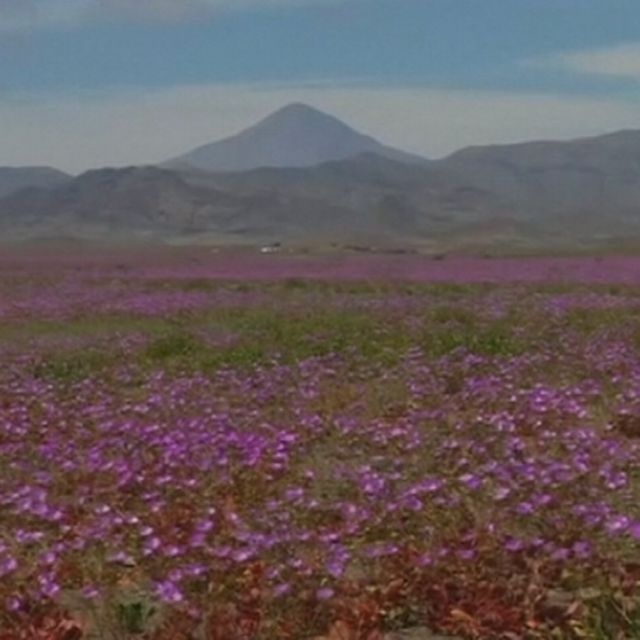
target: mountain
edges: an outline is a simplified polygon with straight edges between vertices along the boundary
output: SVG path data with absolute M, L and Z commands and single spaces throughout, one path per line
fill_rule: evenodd
M 130 167 L 121 169 L 107 169 L 90 171 L 63 185 L 52 189 L 38 188 L 23 189 L 0 200 L 0 228 L 3 236 L 33 237 L 105 236 L 126 238 L 133 232 L 163 239 L 195 234 L 212 233 L 243 238 L 266 239 L 336 232 L 363 231 L 359 213 L 336 206 L 327 201 L 275 193 L 237 193 L 232 190 L 223 191 L 211 186 L 200 186 L 188 183 L 179 173 L 154 167 Z
M 475 250 L 495 246 L 532 249 L 614 247 L 622 241 L 640 244 L 640 131 L 628 131 L 565 142 L 550 141 L 467 148 L 438 161 L 407 162 L 369 151 L 303 167 L 265 167 L 239 171 L 206 171 L 183 163 L 178 170 L 151 166 L 93 170 L 52 187 L 28 187 L 0 198 L 0 237 L 100 237 L 129 239 L 135 236 L 165 240 L 259 243 L 273 241 L 324 244 L 329 242 L 402 246 L 471 247 Z
M 456 175 L 468 185 L 499 193 L 509 202 L 514 214 L 521 218 L 535 216 L 556 217 L 569 216 L 598 217 L 602 220 L 625 217 L 640 220 L 640 131 L 621 131 L 616 133 L 564 142 L 547 141 L 495 146 L 475 147 L 464 149 L 438 162 L 438 167 Z
M 426 159 L 383 145 L 372 138 L 359 133 L 336 118 L 303 104 L 289 104 L 251 127 L 234 136 L 203 146 L 167 162 L 163 166 L 170 168 L 190 167 L 207 171 L 243 171 L 261 167 L 307 167 L 325 162 L 344 159 L 368 152 L 392 159 L 412 163 L 425 163 Z
M 152 167 L 136 167 L 90 171 L 63 185 L 52 189 L 32 188 L 22 190 L 0 200 L 0 229 L 5 236 L 11 232 L 34 236 L 67 236 L 81 234 L 126 236 L 129 232 L 144 233 L 164 238 L 198 234 L 207 234 L 253 240 L 375 238 L 398 239 L 444 232 L 466 221 L 476 223 L 501 210 L 500 202 L 492 194 L 476 189 L 467 189 L 429 172 L 428 168 L 405 164 L 370 154 L 302 169 L 267 169 L 250 172 L 213 174 L 193 170 L 183 173 Z
M 120 231 L 129 229 L 154 230 L 170 229 L 180 231 L 194 224 L 197 216 L 213 200 L 223 208 L 229 197 L 208 189 L 204 199 L 201 189 L 189 187 L 177 173 L 153 167 L 128 167 L 119 169 L 103 169 L 89 171 L 68 182 L 54 188 L 29 188 L 18 191 L 0 200 L 0 218 L 6 226 L 56 227 L 56 231 L 82 226 L 91 226 L 101 228 L 105 231 Z
M 391 236 L 416 233 L 429 234 L 469 222 L 474 222 L 507 213 L 506 204 L 495 194 L 480 188 L 468 187 L 455 176 L 431 166 L 403 163 L 371 153 L 365 153 L 354 157 L 304 168 L 266 168 L 243 172 L 212 173 L 197 171 L 186 171 L 181 174 L 189 184 L 245 195 L 274 195 L 322 201 L 356 213 L 361 231 L 376 230 Z
M 27 187 L 53 187 L 64 183 L 70 180 L 70 176 L 56 169 L 48 167 L 0 167 L 0 198 Z

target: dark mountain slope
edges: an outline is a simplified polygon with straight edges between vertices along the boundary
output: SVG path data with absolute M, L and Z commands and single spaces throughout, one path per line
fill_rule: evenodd
M 260 168 L 237 172 L 209 172 L 185 166 L 179 171 L 146 166 L 92 171 L 52 188 L 26 188 L 0 199 L 0 227 L 4 235 L 16 231 L 24 235 L 75 235 L 87 229 L 102 235 L 142 232 L 161 237 L 207 234 L 240 237 L 248 241 L 297 238 L 324 239 L 385 238 L 397 243 L 464 237 L 486 242 L 499 235 L 506 242 L 515 237 L 540 244 L 560 237 L 566 243 L 621 238 L 640 238 L 640 132 L 632 131 L 567 142 L 541 142 L 465 149 L 438 162 L 407 163 L 369 152 L 306 167 Z
M 18 190 L 29 187 L 52 187 L 63 184 L 71 180 L 71 176 L 56 169 L 48 167 L 0 167 L 0 198 L 4 197 Z
M 214 232 L 261 236 L 299 235 L 309 233 L 351 231 L 362 228 L 359 213 L 323 200 L 264 192 L 238 193 L 188 183 L 177 173 L 153 167 L 131 167 L 123 169 L 106 169 L 87 172 L 65 185 L 52 189 L 28 188 L 0 200 L 0 228 L 7 230 L 28 229 L 37 234 L 72 234 L 76 231 L 89 229 L 106 234 L 122 234 L 128 231 L 146 231 L 161 235 L 173 235 Z
M 613 134 L 564 142 L 536 142 L 510 145 L 466 148 L 437 163 L 438 167 L 455 174 L 466 184 L 497 193 L 510 203 L 515 215 L 520 217 L 599 216 L 603 219 L 637 217 L 640 213 L 640 131 L 622 131 Z

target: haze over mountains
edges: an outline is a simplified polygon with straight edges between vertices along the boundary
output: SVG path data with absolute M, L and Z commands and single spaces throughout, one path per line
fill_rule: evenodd
M 540 142 L 468 148 L 435 162 L 385 146 L 311 107 L 297 104 L 283 108 L 240 134 L 202 147 L 157 166 L 93 170 L 75 178 L 47 169 L 0 170 L 0 229 L 4 238 L 71 236 L 87 238 L 149 238 L 162 241 L 229 242 L 367 243 L 417 247 L 428 246 L 519 247 L 582 246 L 633 239 L 640 241 L 640 131 L 628 131 L 567 142 Z

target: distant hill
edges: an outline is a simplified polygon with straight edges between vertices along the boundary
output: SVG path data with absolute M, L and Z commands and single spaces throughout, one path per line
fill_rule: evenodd
M 124 236 L 133 231 L 150 234 L 160 238 L 209 232 L 270 239 L 274 237 L 322 233 L 326 231 L 361 229 L 358 212 L 343 209 L 324 200 L 267 193 L 243 193 L 190 184 L 178 173 L 154 167 L 131 167 L 120 169 L 107 169 L 90 171 L 63 185 L 52 189 L 36 188 L 23 189 L 0 200 L 0 228 L 5 234 L 13 232 L 20 236 L 71 236 L 78 234 Z
M 53 187 L 64 183 L 72 179 L 69 175 L 50 167 L 0 167 L 0 198 L 8 195 L 11 193 L 27 187 Z
M 513 213 L 520 218 L 531 217 L 596 216 L 603 220 L 629 218 L 640 223 L 640 131 L 622 131 L 611 134 L 564 142 L 547 141 L 495 146 L 483 146 L 464 149 L 439 162 L 438 167 L 455 174 L 466 184 L 498 193 L 510 203 Z
M 222 206 L 228 200 L 227 196 L 208 189 L 206 203 L 199 190 L 188 186 L 177 173 L 153 167 L 129 167 L 120 169 L 105 169 L 88 171 L 69 182 L 54 188 L 29 188 L 13 193 L 0 201 L 0 219 L 7 225 L 55 228 L 58 233 L 82 224 L 102 228 L 106 231 L 120 231 L 129 229 L 182 230 L 196 223 L 195 216 L 212 200 L 218 198 Z
M 369 152 L 400 161 L 424 163 L 425 159 L 384 145 L 370 137 L 359 133 L 336 118 L 304 104 L 290 104 L 270 115 L 253 126 L 231 137 L 205 145 L 167 162 L 163 166 L 172 168 L 188 166 L 207 171 L 241 171 L 264 167 L 305 167 L 356 156 L 362 153 Z
M 506 213 L 506 206 L 499 197 L 490 192 L 460 183 L 456 177 L 431 165 L 425 166 L 403 163 L 370 153 L 306 168 L 259 169 L 243 172 L 213 174 L 203 172 L 185 171 L 182 176 L 190 184 L 223 190 L 244 195 L 266 195 L 323 201 L 355 213 L 359 230 L 382 232 L 391 236 L 419 233 L 428 235 L 455 227 L 467 222 L 474 222 Z M 302 210 L 299 217 L 306 217 Z
M 210 174 L 194 171 L 183 173 L 152 167 L 136 167 L 90 171 L 63 185 L 52 189 L 34 188 L 24 189 L 0 200 L 0 229 L 28 231 L 32 234 L 68 236 L 79 230 L 92 230 L 97 233 L 122 234 L 132 230 L 163 235 L 214 233 L 266 239 L 369 237 L 401 238 L 405 235 L 426 234 L 447 230 L 468 219 L 475 223 L 500 211 L 500 202 L 490 194 L 474 189 L 461 188 L 424 168 L 400 163 L 368 153 L 354 158 L 304 169 L 275 169 L 241 173 Z
M 640 131 L 628 131 L 564 142 L 552 141 L 467 148 L 438 161 L 427 161 L 389 149 L 357 133 L 330 117 L 302 105 L 291 105 L 246 132 L 248 145 L 228 143 L 239 152 L 226 158 L 226 170 L 212 171 L 180 161 L 173 168 L 148 166 L 89 171 L 75 178 L 49 173 L 53 184 L 33 185 L 0 196 L 0 237 L 5 238 L 63 237 L 128 238 L 135 234 L 159 240 L 208 241 L 255 243 L 265 241 L 410 245 L 485 247 L 496 246 L 533 248 L 607 246 L 640 244 Z M 239 171 L 227 170 L 234 162 L 250 165 L 249 149 L 255 150 L 254 163 L 260 165 L 270 156 L 271 162 L 298 163 L 304 166 L 256 166 Z M 374 149 L 355 153 L 357 146 L 373 145 Z M 282 145 L 269 147 L 278 138 Z M 264 146 L 252 144 L 262 138 Z

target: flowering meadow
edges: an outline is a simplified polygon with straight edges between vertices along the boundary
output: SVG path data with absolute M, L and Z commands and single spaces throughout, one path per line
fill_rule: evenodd
M 4 255 L 0 264 L 0 639 L 305 640 L 384 640 L 414 630 L 413 638 L 596 639 L 640 638 L 640 259 L 432 259 L 415 256 L 324 258 L 199 253 L 92 256 Z

